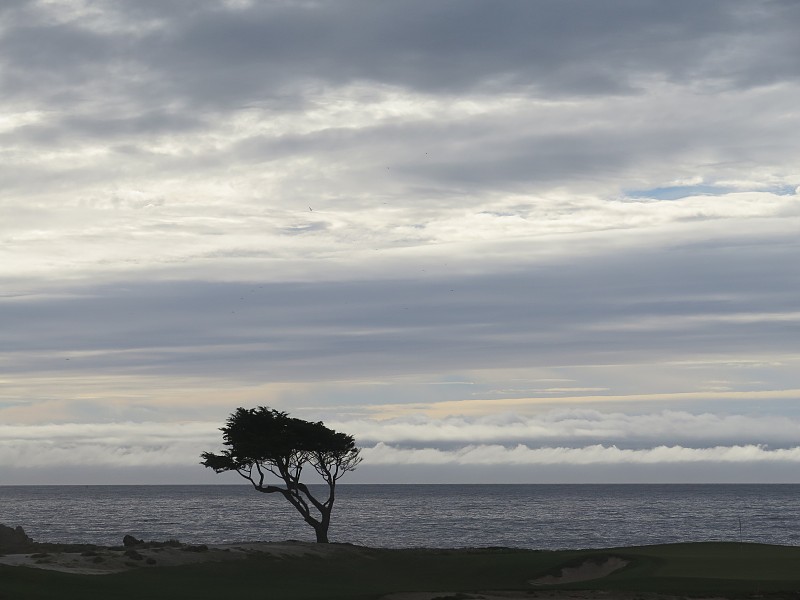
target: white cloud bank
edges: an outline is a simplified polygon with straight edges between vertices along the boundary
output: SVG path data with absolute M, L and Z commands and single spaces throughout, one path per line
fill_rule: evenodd
M 393 447 L 379 442 L 375 447 L 363 449 L 364 460 L 369 464 L 396 465 L 572 465 L 670 464 L 691 463 L 737 463 L 746 464 L 770 462 L 783 462 L 800 463 L 800 447 L 773 450 L 759 445 L 718 446 L 710 448 L 688 448 L 680 446 L 662 446 L 646 449 L 621 449 L 615 446 L 592 445 L 580 448 L 551 447 L 533 448 L 520 444 L 511 448 L 499 445 L 473 445 L 453 450 L 442 450 L 433 448 L 413 449 Z
M 172 423 L 130 423 L 84 424 L 69 423 L 53 425 L 0 425 L 0 466 L 23 469 L 66 466 L 77 466 L 89 468 L 97 466 L 126 467 L 190 466 L 198 464 L 201 451 L 217 447 L 219 443 L 219 424 L 203 423 L 176 424 Z
M 800 420 L 742 415 L 726 416 L 669 411 L 644 415 L 606 414 L 590 410 L 559 410 L 530 419 L 508 414 L 494 417 L 434 419 L 419 418 L 385 421 L 328 422 L 329 427 L 355 434 L 363 448 L 364 466 L 412 465 L 594 465 L 721 463 L 749 465 L 767 463 L 800 463 L 800 447 L 793 443 L 800 433 Z M 0 425 L 0 464 L 25 469 L 60 467 L 169 467 L 187 470 L 198 465 L 200 452 L 220 448 L 219 424 L 208 422 L 185 423 L 130 423 L 98 424 Z M 745 443 L 716 443 L 722 439 L 762 440 Z M 604 440 L 588 444 L 587 440 Z
M 800 420 L 780 416 L 700 413 L 670 410 L 641 414 L 631 414 L 584 409 L 559 409 L 532 416 L 522 416 L 511 413 L 480 417 L 452 417 L 437 419 L 420 416 L 376 421 L 363 419 L 328 423 L 332 428 L 350 433 L 363 444 L 378 442 L 416 446 L 422 445 L 489 444 L 565 445 L 571 447 L 588 443 L 612 444 L 643 447 L 679 444 L 689 446 L 727 445 L 741 443 L 790 447 L 800 438 Z

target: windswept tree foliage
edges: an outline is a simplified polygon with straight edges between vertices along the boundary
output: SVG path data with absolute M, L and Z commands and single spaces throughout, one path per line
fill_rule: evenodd
M 239 408 L 228 418 L 225 426 L 220 429 L 223 433 L 223 444 L 228 447 L 219 454 L 206 452 L 201 455 L 203 465 L 217 472 L 235 471 L 253 485 L 256 491 L 267 493 L 281 493 L 316 532 L 316 542 L 327 543 L 331 514 L 335 499 L 336 481 L 349 471 L 353 471 L 361 461 L 353 436 L 329 429 L 321 422 L 312 422 L 290 417 L 287 413 L 264 407 L 251 409 Z M 327 483 L 327 500 L 317 499 L 300 479 L 303 471 L 308 465 Z M 279 478 L 285 486 L 271 484 L 266 480 L 271 475 Z

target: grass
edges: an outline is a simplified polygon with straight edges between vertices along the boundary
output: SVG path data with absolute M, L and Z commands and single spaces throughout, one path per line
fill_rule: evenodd
M 403 591 L 435 591 L 456 593 L 480 590 L 531 590 L 530 580 L 589 559 L 612 555 L 629 559 L 629 566 L 600 580 L 549 587 L 591 590 L 672 593 L 701 596 L 723 594 L 729 597 L 773 596 L 777 598 L 800 598 L 800 547 L 726 543 L 696 543 L 599 550 L 546 552 L 508 549 L 452 550 L 370 550 L 361 554 L 343 553 L 321 558 L 312 556 L 277 558 L 265 554 L 238 561 L 137 569 L 123 573 L 100 576 L 74 575 L 21 567 L 0 567 L 0 599 L 6 600 L 181 599 L 193 600 L 232 598 L 299 600 L 337 599 L 372 600 L 389 593 Z
M 626 590 L 694 594 L 722 593 L 732 596 L 776 595 L 781 598 L 800 598 L 800 548 L 774 545 L 727 543 L 693 543 L 619 549 L 619 554 L 631 560 L 631 566 L 602 580 L 586 583 L 582 589 Z

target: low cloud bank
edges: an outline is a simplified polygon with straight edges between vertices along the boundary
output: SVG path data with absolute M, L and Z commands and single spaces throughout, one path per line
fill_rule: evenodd
M 184 466 L 198 464 L 200 451 L 218 447 L 220 436 L 217 423 L 129 423 L 85 424 L 70 423 L 27 426 L 0 426 L 0 464 L 28 468 L 52 467 L 61 465 L 134 467 L 145 466 Z
M 588 409 L 558 409 L 529 417 L 508 413 L 479 417 L 451 417 L 438 419 L 421 416 L 415 416 L 377 421 L 367 419 L 327 422 L 330 427 L 353 434 L 361 444 L 384 443 L 418 447 L 422 445 L 434 447 L 475 444 L 499 444 L 505 446 L 520 444 L 531 446 L 555 445 L 569 447 L 597 444 L 644 448 L 648 447 L 681 445 L 691 447 L 750 445 L 766 444 L 773 447 L 791 447 L 800 439 L 800 421 L 784 416 L 754 415 L 726 415 L 668 410 L 643 414 L 611 413 Z
M 430 419 L 423 417 L 378 421 L 358 420 L 326 423 L 333 428 L 355 434 L 363 449 L 364 465 L 605 465 L 725 463 L 729 464 L 800 463 L 800 447 L 796 446 L 800 425 L 797 420 L 764 416 L 696 414 L 672 411 L 640 415 L 580 410 L 556 410 L 531 418 L 511 414 L 477 418 Z M 98 424 L 2 425 L 0 431 L 0 464 L 20 468 L 50 468 L 59 466 L 158 467 L 184 467 L 198 465 L 200 452 L 220 448 L 219 422 L 167 423 L 128 423 Z
M 580 448 L 553 447 L 533 448 L 520 444 L 511 448 L 499 445 L 474 445 L 452 450 L 442 450 L 433 448 L 415 449 L 399 448 L 380 443 L 371 448 L 365 448 L 363 452 L 366 464 L 473 465 L 526 465 L 659 464 L 694 463 L 742 463 L 783 462 L 800 463 L 800 447 L 773 450 L 763 446 L 753 445 L 704 448 L 688 448 L 680 446 L 660 446 L 648 449 L 621 449 L 615 446 L 594 445 Z

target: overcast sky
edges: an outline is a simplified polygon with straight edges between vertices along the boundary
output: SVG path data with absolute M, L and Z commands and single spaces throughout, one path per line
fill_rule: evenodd
M 199 452 L 220 448 L 219 428 L 235 407 L 272 406 L 355 435 L 366 459 L 348 482 L 567 482 L 800 481 L 800 4 L 792 0 L 436 0 L 264 0 L 4 0 L 0 6 L 0 483 L 234 483 L 199 466 Z

